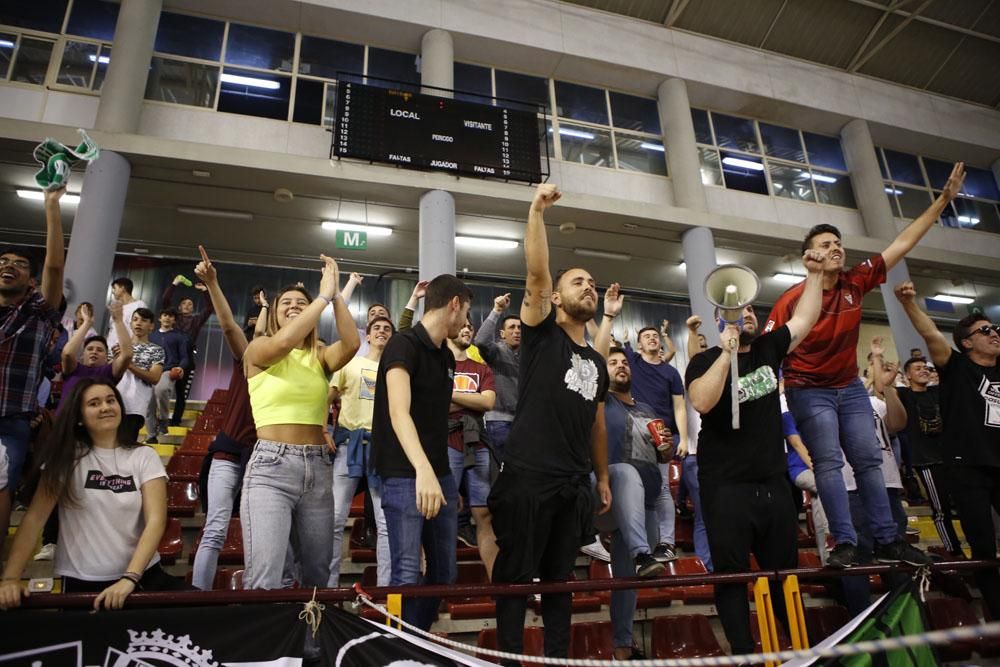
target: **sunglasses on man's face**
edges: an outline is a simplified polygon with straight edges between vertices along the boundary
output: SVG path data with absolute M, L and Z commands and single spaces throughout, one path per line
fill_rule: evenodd
M 1000 336 L 1000 324 L 985 324 L 972 330 L 967 334 L 966 339 L 978 333 L 988 337 L 991 331 Z

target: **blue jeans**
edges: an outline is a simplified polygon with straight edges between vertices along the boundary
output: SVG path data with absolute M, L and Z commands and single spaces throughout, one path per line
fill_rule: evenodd
M 282 587 L 282 575 L 291 538 L 293 535 L 301 565 L 300 583 L 304 587 L 325 587 L 328 582 L 333 540 L 333 526 L 331 515 L 334 509 L 332 490 L 332 465 L 325 445 L 295 445 L 265 440 L 258 440 L 245 472 L 241 502 L 241 513 L 246 567 L 243 586 L 247 589 L 274 589 Z
M 208 493 L 208 504 L 203 533 L 194 561 L 192 575 L 192 584 L 197 588 L 203 590 L 212 590 L 218 562 L 219 552 L 225 543 L 235 498 L 239 487 L 241 467 L 238 463 L 222 459 L 212 459 L 210 466 L 207 483 Z
M 415 478 L 390 477 L 382 480 L 382 506 L 387 524 L 392 567 L 390 586 L 400 586 L 426 584 L 453 584 L 457 578 L 456 550 L 458 493 L 454 479 L 450 473 L 437 478 L 447 504 L 442 506 L 437 516 L 427 521 L 418 510 L 416 504 Z M 404 592 L 403 619 L 421 629 L 429 630 L 437 615 L 441 598 L 417 598 L 407 599 Z M 421 545 L 426 556 L 426 576 L 422 578 L 420 571 Z
M 609 478 L 613 501 L 609 513 L 595 517 L 595 527 L 604 532 L 612 531 L 611 548 L 611 568 L 614 578 L 636 577 L 634 559 L 641 553 L 650 553 L 659 540 L 657 510 L 646 510 L 644 505 L 645 491 L 638 471 L 628 463 L 609 464 Z M 634 589 L 611 591 L 610 612 L 615 647 L 631 647 L 633 643 L 633 623 L 637 594 Z
M 344 530 L 353 498 L 357 491 L 361 478 L 353 478 L 348 475 L 347 453 L 346 446 L 338 447 L 333 466 L 333 491 L 334 501 L 333 524 L 333 552 L 330 564 L 330 573 L 327 586 L 331 588 L 338 588 L 344 536 Z M 388 586 L 391 575 L 391 564 L 388 533 L 384 513 L 382 509 L 379 485 L 371 483 L 373 478 L 369 476 L 369 488 L 375 515 L 377 540 L 376 547 L 377 569 L 377 586 Z
M 881 470 L 882 454 L 876 438 L 873 410 L 860 378 L 843 388 L 787 388 L 786 393 L 788 403 L 813 462 L 816 484 L 835 542 L 857 544 L 858 538 L 851 521 L 849 501 L 842 475 L 845 455 L 853 469 L 858 489 L 876 543 L 890 543 L 898 538 Z
M 682 484 L 687 487 L 694 509 L 693 541 L 696 555 L 700 558 L 708 571 L 712 572 L 713 568 L 708 539 L 703 517 L 700 492 L 700 486 L 698 478 L 697 456 L 693 454 L 682 459 Z
M 456 486 L 459 489 L 464 476 L 466 484 L 466 495 L 469 507 L 486 507 L 490 489 L 490 454 L 486 448 L 480 448 L 475 450 L 475 466 L 465 468 L 465 454 L 449 447 L 448 451 L 449 463 Z
M 499 461 L 503 462 L 505 445 L 508 438 L 512 422 L 508 421 L 486 421 L 485 424 L 487 435 Z
M 8 460 L 7 482 L 5 486 L 9 489 L 12 503 L 22 474 L 30 442 L 31 428 L 30 417 L 26 415 L 13 415 L 0 418 L 0 442 L 6 449 Z
M 662 477 L 662 484 L 655 508 L 658 524 L 659 542 L 675 545 L 675 534 L 676 512 L 675 505 L 669 482 L 669 464 L 657 463 Z

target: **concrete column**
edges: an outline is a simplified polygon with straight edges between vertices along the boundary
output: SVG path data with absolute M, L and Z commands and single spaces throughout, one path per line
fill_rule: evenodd
M 886 246 L 898 235 L 890 204 L 884 190 L 884 184 L 878 164 L 875 148 L 867 122 L 861 119 L 854 119 L 841 130 L 841 140 L 856 200 L 868 235 L 886 241 Z M 881 286 L 882 295 L 897 351 L 902 362 L 911 348 L 920 348 L 927 355 L 927 349 L 922 337 L 917 333 L 893 293 L 893 288 L 896 284 L 910 280 L 906 262 L 902 260 L 888 272 L 886 283 Z
M 111 58 L 102 90 L 95 126 L 99 130 L 122 133 L 137 133 L 147 77 L 153 51 L 157 27 L 162 7 L 162 0 L 123 0 L 120 6 Z
M 714 320 L 714 307 L 705 296 L 704 283 L 708 275 L 717 265 L 712 231 L 705 227 L 695 227 L 682 233 L 682 247 L 686 269 L 686 276 L 692 313 L 701 317 L 703 324 L 701 329 L 710 347 L 719 344 L 719 333 Z
M 127 160 L 117 153 L 105 150 L 101 152 L 100 158 L 88 165 L 84 177 L 80 200 L 73 223 L 65 270 L 67 313 L 72 314 L 79 303 L 88 301 L 94 304 L 96 323 L 102 322 L 122 218 L 131 169 Z
M 439 88 L 452 89 L 454 85 L 454 53 L 452 37 L 449 32 L 438 29 L 432 29 L 423 35 L 421 47 L 421 85 Z M 422 89 L 422 93 L 451 98 L 453 93 L 430 88 Z
M 429 280 L 441 274 L 456 274 L 455 234 L 455 208 L 454 197 L 448 192 L 440 190 L 431 190 L 421 196 L 419 206 L 419 280 Z
M 708 210 L 707 201 L 701 178 L 700 166 L 689 102 L 685 82 L 680 79 L 669 79 L 662 82 L 658 88 L 659 116 L 664 135 L 664 140 L 669 171 L 673 186 L 675 205 L 681 207 L 703 212 Z

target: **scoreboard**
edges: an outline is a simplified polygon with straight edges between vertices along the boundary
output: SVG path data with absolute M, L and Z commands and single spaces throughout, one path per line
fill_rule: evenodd
M 406 168 L 440 170 L 464 175 L 539 183 L 542 179 L 539 120 L 536 112 L 427 95 L 396 88 L 376 87 L 342 79 L 338 85 L 332 155 L 393 164 Z

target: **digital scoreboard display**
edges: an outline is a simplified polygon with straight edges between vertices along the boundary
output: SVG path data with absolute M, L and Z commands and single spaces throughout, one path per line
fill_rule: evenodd
M 539 183 L 542 179 L 538 112 L 420 94 L 398 88 L 377 87 L 342 79 L 338 84 L 336 115 L 332 152 L 335 156 L 387 163 L 409 168 L 440 170 L 464 175 Z

